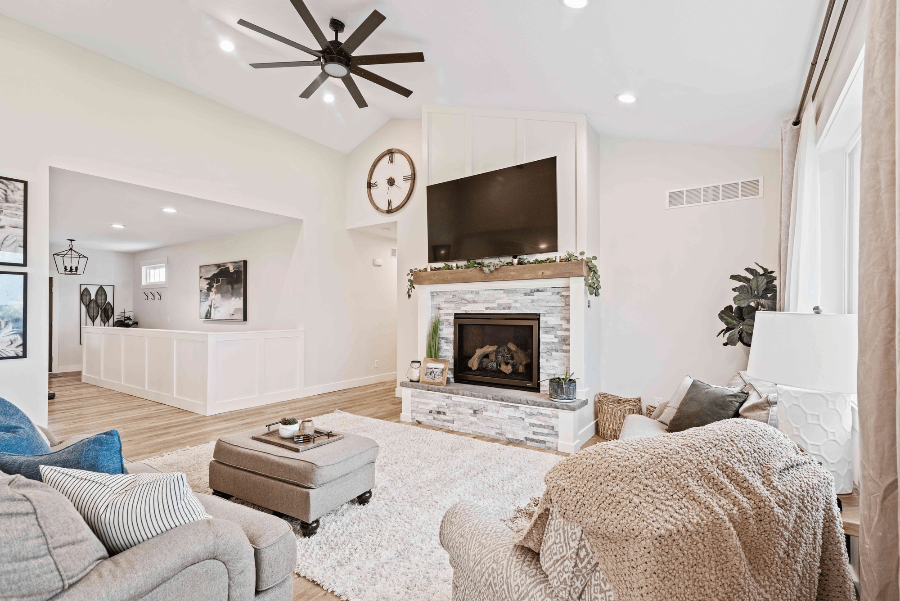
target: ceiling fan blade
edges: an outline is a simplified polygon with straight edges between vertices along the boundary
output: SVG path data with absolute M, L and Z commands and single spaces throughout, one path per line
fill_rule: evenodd
M 386 17 L 376 10 L 374 10 L 366 19 L 341 45 L 341 49 L 350 54 L 357 49 L 386 18 Z
M 275 40 L 318 57 L 322 56 L 321 52 L 307 47 L 301 44 L 295 42 L 244 20 L 240 19 L 237 24 L 240 25 Z
M 351 65 L 350 70 L 352 73 L 406 97 L 412 95 L 413 91 L 403 87 L 393 82 L 362 68 Z
M 359 108 L 366 108 L 368 105 L 355 82 L 350 75 L 348 75 L 341 79 Z
M 404 53 L 351 56 L 352 64 L 361 65 L 388 64 L 419 62 L 424 62 L 424 54 L 420 52 Z
M 323 71 L 317 77 L 299 96 L 306 99 L 310 98 L 315 91 L 329 78 L 328 74 Z
M 250 66 L 257 69 L 268 68 L 296 67 L 309 66 L 320 66 L 321 62 L 317 60 L 315 61 L 301 61 L 279 62 L 257 63 L 251 63 Z
M 302 0 L 290 0 L 295 9 L 298 13 L 323 50 L 331 47 L 328 40 L 316 22 L 311 13 Z

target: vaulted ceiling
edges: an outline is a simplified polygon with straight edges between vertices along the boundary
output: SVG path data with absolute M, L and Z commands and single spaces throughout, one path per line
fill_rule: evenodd
M 0 12 L 135 68 L 343 152 L 351 150 L 390 118 L 420 118 L 423 104 L 585 113 L 600 135 L 700 143 L 777 147 L 780 121 L 795 111 L 822 14 L 822 2 L 689 0 L 591 0 L 585 9 L 569 9 L 559 0 L 305 0 L 326 33 L 330 16 L 346 22 L 348 35 L 376 8 L 388 18 L 358 50 L 364 54 L 424 51 L 426 63 L 373 66 L 369 69 L 415 91 L 409 99 L 356 78 L 370 108 L 359 110 L 344 87 L 332 79 L 309 101 L 297 96 L 319 72 L 317 67 L 253 70 L 249 62 L 308 60 L 308 55 L 236 25 L 240 17 L 310 47 L 317 44 L 288 0 L 154 0 L 150 3 L 115 0 L 0 0 Z M 634 93 L 638 102 L 626 106 L 615 99 L 622 92 Z M 232 53 L 221 51 L 219 42 L 228 39 L 236 45 Z M 335 95 L 334 103 L 323 102 L 324 91 Z

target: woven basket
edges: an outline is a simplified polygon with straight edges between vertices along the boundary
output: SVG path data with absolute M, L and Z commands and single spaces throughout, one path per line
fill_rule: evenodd
M 642 413 L 641 398 L 626 398 L 606 393 L 598 393 L 596 399 L 598 416 L 597 427 L 598 436 L 606 440 L 614 440 L 618 439 L 626 415 Z
M 653 414 L 656 410 L 656 406 L 648 405 L 647 405 L 645 409 L 645 416 L 647 417 L 651 417 L 651 419 Z

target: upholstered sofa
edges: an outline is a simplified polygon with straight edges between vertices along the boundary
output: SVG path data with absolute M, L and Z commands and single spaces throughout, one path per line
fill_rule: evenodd
M 290 526 L 282 519 L 210 495 L 196 494 L 212 519 L 192 522 L 173 529 L 99 562 L 53 597 L 54 601 L 140 600 L 243 601 L 289 601 L 292 597 L 292 573 L 296 565 L 296 540 Z M 41 583 L 51 579 L 51 574 L 19 572 L 14 590 L 3 590 L 2 598 L 41 599 Z M 15 524 L 28 516 L 0 514 L 0 528 L 10 532 L 24 532 L 24 523 Z M 48 430 L 42 429 L 47 435 L 54 452 L 85 438 L 80 435 L 58 442 Z M 156 472 L 146 464 L 125 462 L 128 473 Z M 41 564 L 23 552 L 20 565 L 33 566 Z M 58 532 L 67 528 L 67 524 L 45 525 Z M 14 577 L 7 573 L 5 579 Z
M 590 558 L 589 550 L 577 547 L 581 532 L 565 532 L 569 525 L 559 520 L 547 525 L 554 532 L 545 539 L 545 545 L 540 555 L 525 547 L 515 544 L 515 536 L 511 529 L 476 505 L 460 503 L 448 510 L 443 519 L 440 530 L 440 542 L 450 556 L 450 563 L 454 570 L 453 589 L 453 601 L 557 601 L 576 597 L 580 601 L 614 601 L 615 595 L 605 576 Z M 619 439 L 658 436 L 666 433 L 665 425 L 653 419 L 640 415 L 628 415 L 625 420 Z M 581 575 L 580 583 L 569 580 L 572 573 Z M 581 562 L 577 569 L 571 570 L 572 564 Z

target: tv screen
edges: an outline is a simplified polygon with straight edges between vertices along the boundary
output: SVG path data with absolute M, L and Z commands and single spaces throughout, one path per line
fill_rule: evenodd
M 558 251 L 556 156 L 511 167 L 427 186 L 427 211 L 429 263 L 507 256 L 516 256 Z

